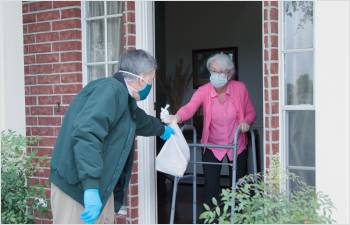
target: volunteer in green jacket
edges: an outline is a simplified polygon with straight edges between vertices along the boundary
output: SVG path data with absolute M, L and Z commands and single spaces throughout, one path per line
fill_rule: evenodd
M 75 96 L 67 111 L 56 143 L 51 162 L 51 203 L 54 223 L 114 223 L 114 213 L 119 211 L 130 179 L 134 152 L 134 140 L 136 135 L 145 136 L 159 136 L 166 141 L 175 131 L 169 127 L 162 124 L 159 119 L 148 115 L 138 107 L 135 100 L 144 100 L 150 92 L 157 65 L 154 57 L 142 50 L 133 50 L 124 54 L 120 60 L 119 71 L 113 77 L 103 78 L 91 82 Z

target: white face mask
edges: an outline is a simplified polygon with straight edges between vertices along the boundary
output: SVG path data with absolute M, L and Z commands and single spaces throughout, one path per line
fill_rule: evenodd
M 220 88 L 224 86 L 228 81 L 228 80 L 227 76 L 223 73 L 209 72 L 211 73 L 210 80 L 210 81 L 215 88 Z

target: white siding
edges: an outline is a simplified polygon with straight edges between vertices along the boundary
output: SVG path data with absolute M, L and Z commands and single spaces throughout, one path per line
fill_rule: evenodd
M 0 126 L 0 130 L 11 129 L 25 135 L 25 113 L 24 82 L 24 70 L 23 47 L 22 4 L 20 1 L 1 1 L 0 4 L 0 86 L 1 90 L 0 104 L 1 115 Z

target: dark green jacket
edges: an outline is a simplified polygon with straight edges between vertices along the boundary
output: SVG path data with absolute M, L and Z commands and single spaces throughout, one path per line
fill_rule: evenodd
M 121 206 L 124 194 L 127 189 L 131 174 L 134 149 L 134 143 L 135 135 L 148 136 L 161 135 L 164 131 L 164 127 L 159 119 L 148 115 L 141 109 L 136 104 L 135 100 L 129 95 L 123 79 L 116 74 L 117 79 L 113 77 L 99 79 L 91 82 L 78 93 L 71 103 L 64 117 L 64 120 L 57 139 L 51 162 L 51 170 L 50 181 L 71 197 L 83 205 L 83 193 L 85 189 L 96 188 L 100 189 L 100 196 L 104 206 L 113 191 L 115 196 L 115 211 L 118 212 Z

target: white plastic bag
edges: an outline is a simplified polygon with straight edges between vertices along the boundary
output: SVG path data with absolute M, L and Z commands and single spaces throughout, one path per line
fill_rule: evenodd
M 176 134 L 170 136 L 170 138 L 166 141 L 156 159 L 156 169 L 159 171 L 175 176 L 182 177 L 187 167 L 188 163 L 190 159 L 190 152 L 189 147 L 179 127 L 176 123 L 172 123 L 168 125 L 173 128 Z M 168 106 L 162 110 L 163 116 L 169 112 L 165 112 Z

